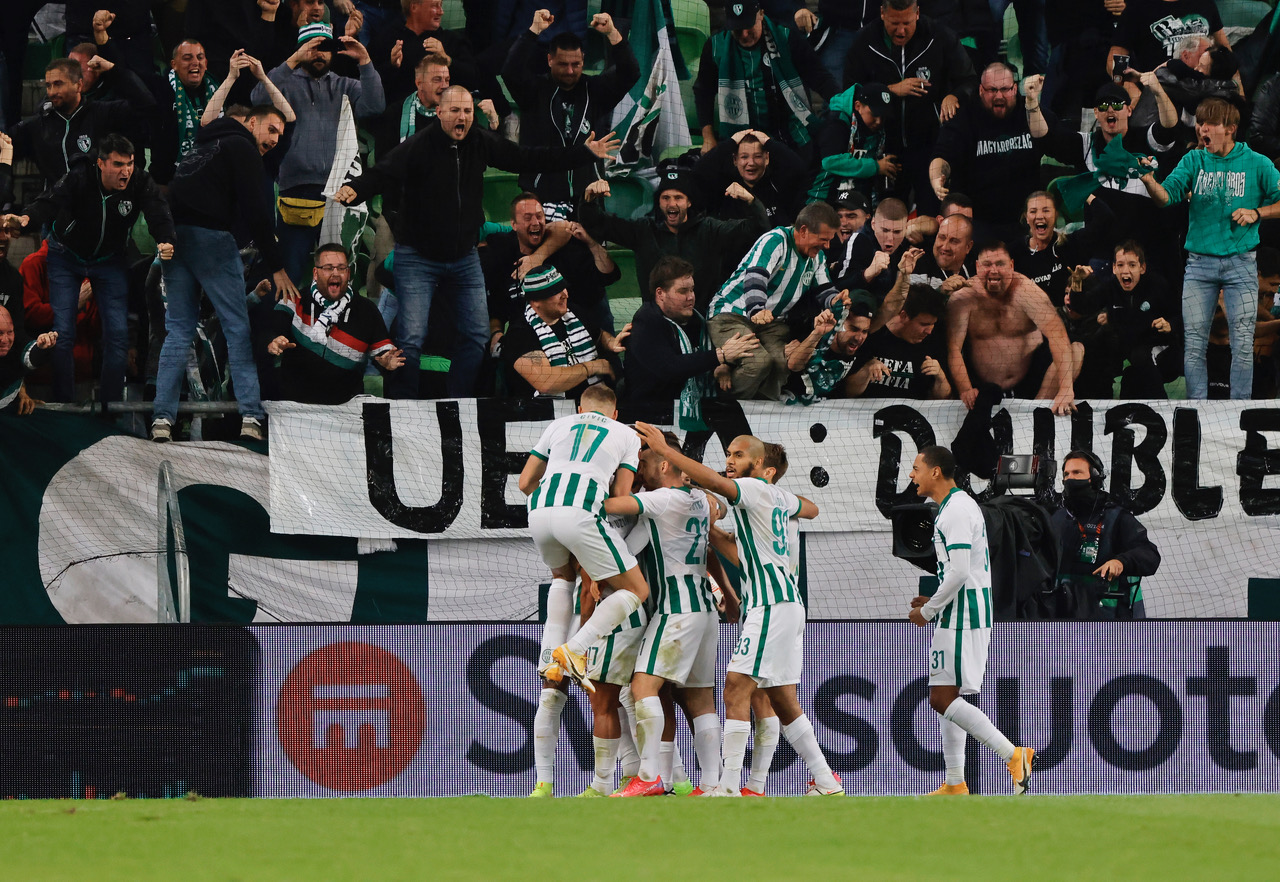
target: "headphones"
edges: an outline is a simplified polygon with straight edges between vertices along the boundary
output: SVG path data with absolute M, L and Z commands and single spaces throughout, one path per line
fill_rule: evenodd
M 1100 458 L 1089 450 L 1077 449 L 1069 452 L 1063 459 L 1064 464 L 1068 461 L 1074 459 L 1081 459 L 1087 462 L 1089 466 L 1091 486 L 1096 490 L 1102 490 L 1106 475 L 1106 470 Z

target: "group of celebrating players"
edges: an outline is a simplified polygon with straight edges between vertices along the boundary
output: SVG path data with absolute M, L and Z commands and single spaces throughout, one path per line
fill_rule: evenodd
M 676 435 L 640 421 L 634 428 L 618 422 L 614 392 L 600 384 L 583 391 L 576 414 L 553 420 L 531 451 L 518 485 L 528 498 L 529 532 L 552 573 L 538 671 L 543 683 L 534 723 L 536 784 L 531 797 L 552 797 L 556 746 L 570 679 L 592 695 L 595 775 L 582 797 L 679 795 L 765 796 L 766 777 L 780 733 L 804 761 L 810 773 L 808 796 L 844 796 L 842 782 L 829 766 L 797 694 L 803 663 L 805 609 L 797 586 L 798 520 L 818 517 L 817 505 L 778 486 L 788 467 L 784 448 L 745 434 L 729 443 L 723 475 L 682 453 Z M 907 618 L 920 627 L 937 620 L 929 654 L 930 706 L 938 713 L 947 776 L 935 795 L 964 795 L 965 738 L 971 735 L 1006 760 L 1017 795 L 1027 791 L 1035 750 L 1012 744 L 979 708 L 962 697 L 978 694 L 984 673 L 992 620 L 990 560 L 985 525 L 977 503 L 954 484 L 955 459 L 947 449 L 934 446 L 921 449 L 910 474 L 920 493 L 939 503 L 934 535 L 940 584 L 934 596 L 914 598 Z M 723 737 L 715 699 L 720 614 L 743 623 L 723 680 Z M 675 705 L 690 723 L 701 777 L 696 787 L 685 774 L 675 742 Z M 740 782 L 753 715 L 756 723 L 751 772 L 745 787 Z M 719 556 L 740 571 L 741 598 L 732 589 Z M 613 778 L 620 759 L 623 779 L 615 791 Z

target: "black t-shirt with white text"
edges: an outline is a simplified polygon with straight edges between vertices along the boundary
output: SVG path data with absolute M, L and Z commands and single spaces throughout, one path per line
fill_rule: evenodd
M 1188 36 L 1199 34 L 1207 37 L 1224 27 L 1214 0 L 1128 0 L 1116 31 L 1116 43 L 1129 51 L 1131 68 L 1143 72 L 1152 70 L 1174 57 L 1179 43 Z
M 935 381 L 934 377 L 923 374 L 922 363 L 927 356 L 939 359 L 939 342 L 941 338 L 936 330 L 918 344 L 912 344 L 893 334 L 886 325 L 869 336 L 857 352 L 852 372 L 856 372 L 872 359 L 879 359 L 890 371 L 889 376 L 869 382 L 861 397 L 905 397 L 924 400 L 930 396 Z

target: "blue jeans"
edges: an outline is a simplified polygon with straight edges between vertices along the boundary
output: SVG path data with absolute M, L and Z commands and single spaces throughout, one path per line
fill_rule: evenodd
M 449 397 L 472 397 L 488 338 L 488 314 L 484 281 L 478 254 L 474 248 L 453 262 L 428 259 L 410 246 L 396 244 L 394 254 L 395 291 L 399 304 L 399 313 L 392 329 L 393 342 L 404 352 L 406 363 L 391 374 L 388 386 L 389 398 L 414 399 L 418 398 L 419 362 L 427 332 L 432 300 L 437 291 L 451 297 L 458 326 L 455 350 L 447 383 Z
M 819 60 L 832 74 L 840 88 L 844 89 L 849 85 L 844 82 L 844 68 L 847 55 L 852 45 L 857 32 L 841 28 L 832 27 L 828 32 L 825 40 L 819 52 Z
M 259 380 L 251 350 L 249 323 L 241 258 L 233 236 L 229 232 L 188 225 L 177 225 L 174 258 L 161 264 L 167 297 L 166 336 L 160 355 L 153 416 L 175 422 L 179 397 L 199 316 L 201 289 L 210 300 L 220 321 L 227 345 L 229 367 L 240 414 L 260 419 L 266 416 L 261 404 Z
M 1230 379 L 1232 399 L 1250 399 L 1252 394 L 1253 346 L 1257 301 L 1256 254 L 1249 252 L 1225 257 L 1189 253 L 1183 287 L 1183 318 L 1185 330 L 1185 349 L 1184 362 L 1188 399 L 1204 399 L 1208 398 L 1208 376 L 1206 362 L 1208 339 L 1219 292 L 1222 291 L 1232 353 Z
M 122 397 L 128 350 L 128 276 L 124 258 L 118 257 L 96 263 L 85 263 L 50 238 L 47 265 L 49 287 L 49 301 L 54 315 L 53 328 L 58 334 L 52 358 L 55 401 L 69 402 L 74 398 L 75 376 L 74 350 L 79 309 L 78 300 L 82 279 L 89 278 L 102 323 L 102 362 L 99 397 L 104 401 L 119 401 Z
M 1048 67 L 1049 55 L 1049 44 L 1045 19 L 1045 0 L 988 0 L 989 8 L 998 28 L 1002 28 L 1006 9 L 1012 4 L 1015 9 L 1024 67 L 1022 76 L 1045 73 Z M 1003 35 L 1002 29 L 997 36 Z

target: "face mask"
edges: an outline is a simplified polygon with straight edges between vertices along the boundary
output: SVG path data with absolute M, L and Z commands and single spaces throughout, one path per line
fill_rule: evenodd
M 1063 479 L 1063 491 L 1064 503 L 1070 511 L 1086 510 L 1092 507 L 1095 501 L 1097 494 L 1090 479 Z

